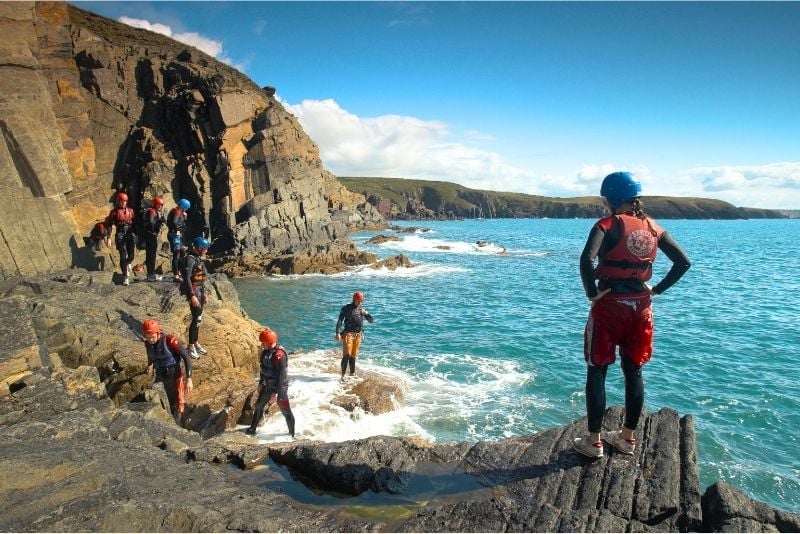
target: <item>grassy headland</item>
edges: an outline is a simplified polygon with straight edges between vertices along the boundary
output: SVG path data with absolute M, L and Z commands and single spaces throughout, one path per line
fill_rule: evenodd
M 395 178 L 367 177 L 337 177 L 351 191 L 364 194 L 386 219 L 403 219 L 492 218 L 598 218 L 606 212 L 600 197 L 548 197 L 518 193 L 481 190 L 473 189 L 450 182 Z M 721 200 L 687 197 L 644 196 L 643 200 L 646 212 L 656 218 L 673 219 L 721 219 L 786 218 L 786 214 L 773 210 L 737 207 Z

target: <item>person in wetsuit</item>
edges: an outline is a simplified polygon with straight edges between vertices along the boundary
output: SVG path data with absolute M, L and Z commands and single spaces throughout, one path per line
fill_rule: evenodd
M 208 300 L 205 290 L 205 282 L 207 273 L 204 262 L 204 257 L 209 247 L 209 241 L 203 237 L 196 237 L 193 241 L 191 250 L 185 255 L 181 262 L 182 281 L 181 286 L 184 294 L 188 299 L 192 318 L 189 328 L 189 355 L 195 359 L 208 352 L 199 342 L 199 333 L 204 307 Z
M 343 350 L 341 364 L 341 381 L 344 381 L 346 371 L 349 365 L 350 376 L 353 376 L 355 372 L 355 362 L 361 342 L 363 338 L 363 322 L 366 317 L 368 322 L 373 323 L 375 319 L 361 306 L 364 300 L 364 294 L 360 291 L 356 291 L 353 296 L 352 302 L 342 307 L 336 324 L 336 328 L 335 339 L 342 342 Z
M 149 318 L 142 323 L 142 329 L 148 361 L 147 373 L 152 376 L 155 372 L 155 382 L 163 382 L 166 391 L 172 414 L 179 425 L 184 411 L 184 400 L 193 390 L 191 361 L 185 348 L 173 334 L 163 334 L 157 319 Z M 183 361 L 184 371 L 180 368 Z
M 136 240 L 134 224 L 135 222 L 135 213 L 133 209 L 127 206 L 128 196 L 125 192 L 118 192 L 115 199 L 116 206 L 110 212 L 104 222 L 106 230 L 106 244 L 109 245 L 108 238 L 112 227 L 116 229 L 115 240 L 115 244 L 120 256 L 120 267 L 123 277 L 123 285 L 129 285 L 130 279 L 132 275 L 132 264 L 134 257 L 136 245 Z
M 255 406 L 254 415 L 250 426 L 245 432 L 250 435 L 255 435 L 268 403 L 271 404 L 277 402 L 279 408 L 285 419 L 290 436 L 295 437 L 295 419 L 290 406 L 288 395 L 288 355 L 284 348 L 277 344 L 278 338 L 277 332 L 265 327 L 259 336 L 262 348 L 260 359 L 260 373 L 258 389 L 259 394 Z
M 186 211 L 192 206 L 187 199 L 183 198 L 178 201 L 177 206 L 170 210 L 167 216 L 166 223 L 168 230 L 167 236 L 172 254 L 172 270 L 175 281 L 181 282 L 180 261 L 182 257 L 181 250 L 183 247 L 183 237 L 186 231 Z
M 143 238 L 145 243 L 146 259 L 147 281 L 156 281 L 161 280 L 161 276 L 155 273 L 155 266 L 158 243 L 158 237 L 165 220 L 162 211 L 164 201 L 162 197 L 154 197 L 151 207 L 147 208 L 144 215 L 145 221 Z
M 686 254 L 667 232 L 643 212 L 643 205 L 640 200 L 641 184 L 629 172 L 616 172 L 604 177 L 600 193 L 612 214 L 594 223 L 580 258 L 580 273 L 586 295 L 592 304 L 584 335 L 584 357 L 587 364 L 586 399 L 588 434 L 575 440 L 573 446 L 580 453 L 591 458 L 600 458 L 605 454 L 600 436 L 606 404 L 605 383 L 607 369 L 615 360 L 618 346 L 625 385 L 625 414 L 622 428 L 605 436 L 605 441 L 624 454 L 633 454 L 636 446 L 634 435 L 644 402 L 643 366 L 651 358 L 653 346 L 653 314 L 651 304 L 652 296 L 661 294 L 678 281 L 691 266 Z M 652 288 L 648 285 L 657 251 L 661 249 L 672 262 L 672 266 L 664 278 Z M 594 266 L 595 257 L 599 262 Z

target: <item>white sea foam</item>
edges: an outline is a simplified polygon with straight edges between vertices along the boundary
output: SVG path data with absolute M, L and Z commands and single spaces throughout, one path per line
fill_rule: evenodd
M 390 241 L 376 245 L 380 247 L 408 252 L 435 252 L 461 254 L 488 255 L 497 255 L 507 252 L 505 247 L 490 242 L 470 243 L 458 241 L 451 241 L 434 238 L 422 237 L 416 234 L 407 236 L 401 241 Z
M 428 439 L 433 438 L 414 422 L 405 408 L 379 415 L 372 415 L 357 409 L 352 413 L 332 404 L 331 400 L 344 392 L 357 378 L 348 378 L 348 383 L 340 384 L 338 371 L 339 357 L 338 351 L 316 350 L 306 353 L 294 353 L 290 355 L 289 366 L 290 381 L 289 390 L 289 399 L 296 422 L 296 438 L 334 442 L 358 439 L 376 435 L 419 436 Z M 260 442 L 281 442 L 290 440 L 284 418 L 279 411 L 269 417 L 265 415 L 257 435 Z M 359 363 L 358 369 L 371 370 L 408 382 L 408 378 L 397 371 Z
M 458 272 L 467 272 L 468 269 L 457 266 L 440 265 L 431 263 L 416 263 L 411 267 L 399 267 L 393 270 L 383 267 L 375 269 L 368 265 L 354 267 L 346 271 L 332 274 L 277 275 L 272 275 L 267 278 L 271 281 L 289 281 L 316 277 L 325 278 L 335 278 L 366 277 L 370 278 L 383 277 L 410 278 L 433 276 Z

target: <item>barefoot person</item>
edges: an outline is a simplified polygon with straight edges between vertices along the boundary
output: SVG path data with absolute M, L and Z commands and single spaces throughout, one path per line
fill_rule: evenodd
M 145 346 L 148 360 L 147 373 L 151 376 L 155 371 L 155 382 L 162 382 L 165 388 L 173 417 L 179 425 L 184 411 L 184 398 L 193 391 L 191 361 L 185 348 L 173 334 L 163 334 L 157 319 L 149 318 L 142 323 L 142 333 L 145 340 Z M 182 361 L 185 371 L 180 370 Z
M 589 458 L 600 458 L 605 454 L 600 435 L 606 405 L 605 382 L 607 369 L 615 360 L 618 346 L 625 385 L 625 414 L 622 428 L 605 436 L 605 441 L 624 454 L 633 454 L 636 446 L 634 435 L 644 402 L 642 367 L 651 358 L 653 345 L 653 314 L 651 304 L 652 296 L 661 294 L 678 281 L 691 266 L 687 255 L 665 230 L 643 212 L 640 183 L 629 172 L 616 172 L 604 177 L 600 193 L 612 214 L 597 222 L 592 228 L 580 259 L 580 272 L 586 295 L 592 304 L 584 336 L 584 356 L 587 364 L 586 399 L 588 434 L 574 441 L 574 449 Z M 646 282 L 652 277 L 652 266 L 659 248 L 673 262 L 670 270 L 658 284 L 651 288 Z M 598 258 L 597 267 L 593 265 L 594 258 Z
M 341 364 L 341 381 L 344 381 L 345 374 L 348 367 L 350 376 L 353 376 L 355 372 L 355 362 L 361 342 L 363 338 L 363 320 L 366 318 L 368 322 L 373 323 L 375 319 L 361 306 L 364 300 L 364 295 L 360 290 L 353 294 L 352 302 L 342 307 L 337 321 L 336 328 L 335 339 L 342 342 L 343 350 Z
M 295 433 L 295 419 L 290 406 L 288 395 L 288 356 L 284 348 L 277 344 L 278 338 L 277 332 L 265 327 L 259 336 L 262 348 L 260 359 L 260 375 L 258 389 L 259 394 L 256 402 L 254 415 L 250 426 L 245 433 L 254 436 L 268 404 L 277 403 L 285 419 L 289 433 L 294 439 Z

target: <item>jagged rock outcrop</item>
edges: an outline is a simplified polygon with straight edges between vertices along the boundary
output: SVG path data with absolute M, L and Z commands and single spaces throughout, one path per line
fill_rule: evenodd
M 148 316 L 157 317 L 165 331 L 173 333 L 185 341 L 190 315 L 186 300 L 173 282 L 146 283 L 136 280 L 128 287 L 111 284 L 112 274 L 107 272 L 89 272 L 76 269 L 53 274 L 47 277 L 6 280 L 0 287 L 0 340 L 8 350 L 0 351 L 0 393 L 10 391 L 54 354 L 68 367 L 90 366 L 96 369 L 112 400 L 118 407 L 141 396 L 153 379 L 145 374 L 147 360 L 140 334 L 141 322 Z M 200 336 L 210 353 L 193 362 L 193 381 L 196 389 L 187 400 L 186 427 L 200 431 L 213 424 L 207 434 L 233 427 L 238 420 L 246 398 L 256 386 L 259 325 L 244 315 L 234 288 L 223 275 L 214 275 L 208 286 L 208 299 Z M 225 423 L 219 428 L 221 417 Z
M 263 90 L 239 72 L 197 50 L 156 34 L 124 25 L 59 2 L 8 2 L 0 4 L 0 25 L 4 38 L 0 46 L 0 165 L 0 277 L 37 274 L 90 263 L 83 241 L 96 221 L 106 216 L 113 191 L 128 191 L 135 209 L 156 195 L 165 195 L 168 210 L 183 196 L 192 202 L 189 218 L 189 235 L 208 234 L 214 240 L 213 251 L 223 254 L 294 254 L 345 239 L 350 229 L 385 225 L 377 211 L 360 195 L 349 192 L 322 166 L 317 146 L 306 135 L 296 119 L 276 100 L 274 90 Z
M 724 484 L 713 485 L 701 499 L 697 476 L 693 420 L 666 408 L 645 417 L 641 445 L 635 456 L 624 456 L 606 447 L 606 458 L 592 462 L 571 450 L 569 443 L 585 429 L 585 420 L 538 434 L 505 439 L 496 442 L 433 444 L 420 439 L 379 436 L 345 443 L 296 442 L 261 446 L 237 431 L 206 440 L 167 421 L 160 392 L 149 400 L 116 408 L 94 367 L 66 368 L 55 359 L 24 378 L 18 390 L 0 397 L 0 500 L 0 529 L 14 531 L 228 531 L 378 532 L 630 531 L 634 532 L 737 531 L 798 531 L 800 516 L 773 509 Z M 318 495 L 328 492 L 352 496 L 323 506 L 306 506 L 290 496 L 310 493 L 304 483 Z M 606 415 L 607 429 L 620 424 L 623 409 L 611 408 Z M 364 492 L 395 496 L 372 509 Z M 259 469 L 238 472 L 214 467 L 223 464 Z M 280 473 L 285 466 L 291 471 L 291 478 Z

